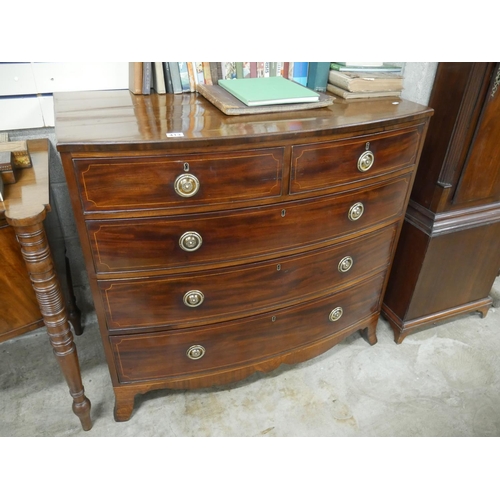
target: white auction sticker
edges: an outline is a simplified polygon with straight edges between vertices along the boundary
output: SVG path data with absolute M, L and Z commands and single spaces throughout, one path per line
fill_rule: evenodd
M 178 132 L 176 133 L 166 133 L 166 136 L 169 137 L 184 137 L 184 134 L 182 132 Z

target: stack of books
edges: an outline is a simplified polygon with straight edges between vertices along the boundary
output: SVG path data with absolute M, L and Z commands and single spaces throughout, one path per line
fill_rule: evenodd
M 129 90 L 135 94 L 143 94 L 147 95 L 153 93 L 163 94 L 168 93 L 181 94 L 185 92 L 195 92 L 196 85 L 200 78 L 200 71 L 203 72 L 202 63 L 172 62 L 131 62 L 129 65 Z
M 256 78 L 282 77 L 295 82 L 314 91 L 326 92 L 330 62 L 130 62 L 129 67 L 129 89 L 133 94 L 169 93 L 180 94 L 186 92 L 195 92 L 198 84 L 211 85 L 217 85 L 220 80 Z
M 403 87 L 403 81 L 402 68 L 381 63 L 331 63 L 328 79 L 327 91 L 335 95 L 345 99 L 374 98 L 387 97 L 396 98 L 400 97 Z

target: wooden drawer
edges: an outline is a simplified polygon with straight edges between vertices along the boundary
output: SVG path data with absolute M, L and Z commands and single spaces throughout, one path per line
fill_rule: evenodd
M 371 235 L 324 249 L 295 256 L 218 272 L 198 273 L 159 278 L 98 281 L 102 293 L 107 323 L 110 330 L 145 328 L 175 328 L 206 324 L 272 309 L 325 294 L 346 283 L 380 271 L 387 266 L 395 233 L 395 226 L 389 226 Z M 184 296 L 191 292 L 199 302 L 195 305 L 184 302 Z
M 110 336 L 109 339 L 116 364 L 119 381 L 125 383 L 171 377 L 179 377 L 224 369 L 251 364 L 312 343 L 329 336 L 333 336 L 345 329 L 378 312 L 381 291 L 385 274 L 384 272 L 356 286 L 336 294 L 306 303 L 297 307 L 288 308 L 242 320 L 221 323 L 216 326 L 153 334 Z M 205 351 L 204 355 L 197 359 L 190 359 L 186 354 L 192 346 L 201 346 Z M 329 319 L 331 312 L 338 308 L 342 308 L 342 315 L 335 322 Z
M 417 159 L 417 154 L 422 132 L 417 128 L 413 128 L 391 133 L 368 135 L 354 139 L 336 141 L 325 143 L 293 146 L 290 188 L 290 193 L 295 194 L 352 184 L 359 183 L 368 179 L 383 175 L 414 164 Z M 362 155 L 368 156 L 368 150 L 373 156 L 373 164 L 368 170 L 362 171 L 367 165 L 358 167 L 358 161 Z
M 313 200 L 278 204 L 256 209 L 247 209 L 177 217 L 126 219 L 128 220 L 86 221 L 96 273 L 190 268 L 208 265 L 226 266 L 245 259 L 262 260 L 284 252 L 306 249 L 312 245 L 330 242 L 338 237 L 364 230 L 369 227 L 401 216 L 408 190 L 411 176 L 407 175 L 395 180 L 375 185 L 368 189 L 338 196 L 318 197 Z M 179 242 L 186 233 L 195 233 L 201 237 L 202 245 L 196 251 L 184 251 Z M 350 221 L 349 214 L 360 202 L 363 206 L 363 213 L 359 219 Z
M 213 205 L 218 203 L 265 199 L 281 195 L 284 148 L 270 148 L 258 150 L 224 153 L 171 155 L 152 157 L 98 158 L 73 160 L 84 212 L 151 209 Z M 191 196 L 184 197 L 175 190 L 176 180 L 185 175 L 194 176 L 199 183 L 198 191 Z

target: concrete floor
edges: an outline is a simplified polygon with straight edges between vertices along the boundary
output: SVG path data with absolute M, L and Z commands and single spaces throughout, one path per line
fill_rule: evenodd
M 229 386 L 191 391 L 161 390 L 137 397 L 134 413 L 128 422 L 118 423 L 113 420 L 114 397 L 94 315 L 87 316 L 84 334 L 75 339 L 80 358 L 84 387 L 92 405 L 93 429 L 82 432 L 78 418 L 71 412 L 71 397 L 54 358 L 44 328 L 0 344 L 0 437 L 61 436 L 312 436 L 380 436 L 457 436 L 500 436 L 500 278 L 496 279 L 492 294 L 494 306 L 483 320 L 478 314 L 471 314 L 407 337 L 401 345 L 396 345 L 387 323 L 381 318 L 377 331 L 378 343 L 372 347 L 357 333 L 319 357 L 295 366 L 283 366 L 271 373 L 254 375 L 246 380 Z

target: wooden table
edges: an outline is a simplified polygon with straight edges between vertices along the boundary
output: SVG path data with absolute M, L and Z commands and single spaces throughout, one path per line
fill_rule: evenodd
M 19 178 L 16 183 L 5 186 L 5 201 L 0 203 L 0 215 L 4 214 L 7 222 L 14 230 L 21 247 L 21 252 L 29 274 L 54 353 L 66 380 L 73 400 L 73 412 L 79 417 L 83 430 L 90 430 L 92 426 L 90 415 L 91 404 L 84 392 L 76 347 L 74 343 L 66 309 L 43 223 L 47 213 L 50 209 L 49 198 L 49 178 L 48 163 L 49 154 L 48 139 L 28 141 L 33 168 L 20 169 Z

